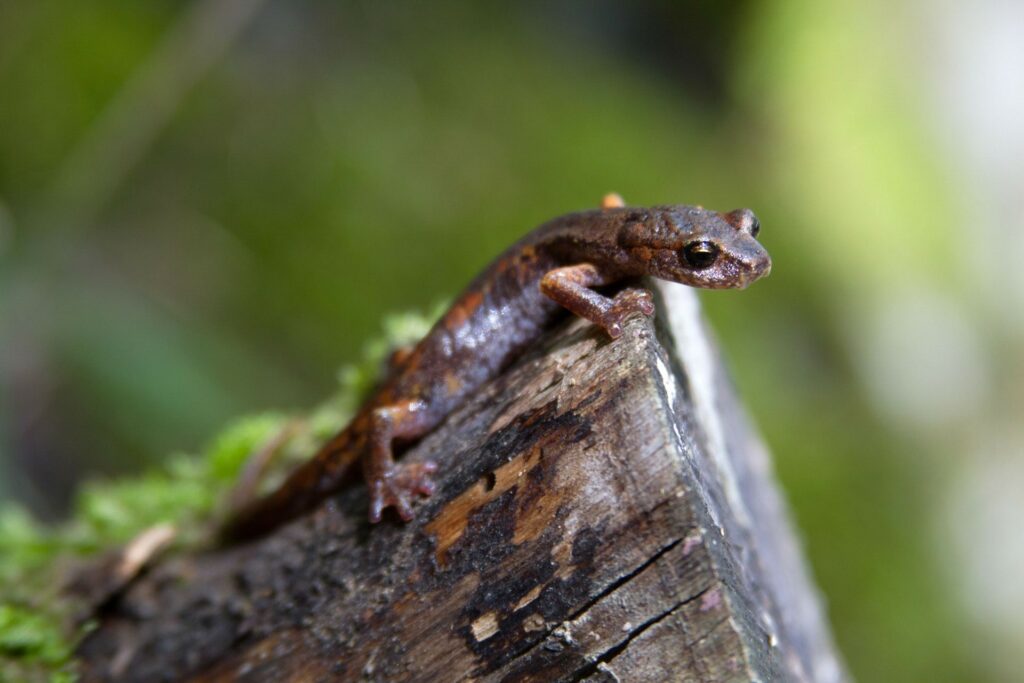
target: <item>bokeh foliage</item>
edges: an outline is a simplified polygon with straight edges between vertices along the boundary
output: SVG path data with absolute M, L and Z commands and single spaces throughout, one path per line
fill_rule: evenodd
M 3 371 L 0 491 L 52 516 L 62 510 L 80 473 L 151 470 L 167 453 L 194 449 L 234 416 L 309 406 L 332 391 L 335 367 L 354 356 L 388 311 L 424 308 L 453 293 L 483 264 L 532 225 L 568 210 L 592 206 L 610 189 L 636 204 L 688 202 L 725 209 L 749 205 L 758 210 L 776 267 L 771 278 L 744 293 L 710 293 L 703 297 L 748 405 L 767 435 L 826 598 L 840 647 L 859 680 L 917 681 L 983 680 L 964 647 L 959 619 L 944 594 L 924 539 L 931 484 L 910 455 L 922 445 L 882 423 L 864 395 L 850 360 L 851 312 L 872 308 L 896 273 L 925 287 L 944 286 L 954 211 L 903 74 L 890 68 L 893 24 L 882 2 L 784 0 L 719 3 L 714 9 L 648 1 L 628 9 L 608 3 L 403 3 L 267 2 L 240 39 L 179 101 L 135 163 L 76 172 L 71 160 L 119 93 L 179 24 L 182 2 L 0 2 L 0 367 Z M 117 181 L 103 196 L 78 195 L 94 174 Z

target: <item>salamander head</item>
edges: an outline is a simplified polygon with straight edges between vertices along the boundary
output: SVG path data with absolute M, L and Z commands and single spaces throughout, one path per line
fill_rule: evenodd
M 755 238 L 760 230 L 759 221 L 750 209 L 739 209 L 725 214 L 697 207 L 679 205 L 637 211 L 635 216 L 626 222 L 619 234 L 619 246 L 627 252 L 631 267 L 648 275 L 701 288 L 743 288 L 771 271 L 771 258 Z

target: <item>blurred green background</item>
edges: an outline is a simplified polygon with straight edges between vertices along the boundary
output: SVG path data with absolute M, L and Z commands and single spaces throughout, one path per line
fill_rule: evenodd
M 725 2 L 335 2 L 307 0 L 0 1 L 0 495 L 57 520 L 81 477 L 137 471 L 176 450 L 194 450 L 230 417 L 265 409 L 302 410 L 334 391 L 337 367 L 354 358 L 388 312 L 428 307 L 455 292 L 496 253 L 532 226 L 618 191 L 632 204 L 682 202 L 758 211 L 775 265 L 772 277 L 746 292 L 702 294 L 746 402 L 771 446 L 843 653 L 859 681 L 1020 681 L 1012 656 L 1024 642 L 1024 545 L 1017 522 L 1024 513 L 1024 438 L 1020 431 L 1024 329 L 1023 252 L 1019 123 L 1024 36 L 1010 28 L 1019 12 L 993 1 L 959 9 L 909 1 L 730 0 Z

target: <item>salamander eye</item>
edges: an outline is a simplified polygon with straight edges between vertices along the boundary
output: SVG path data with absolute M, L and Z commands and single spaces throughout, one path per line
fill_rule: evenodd
M 712 242 L 704 240 L 699 240 L 687 244 L 682 250 L 682 256 L 689 266 L 696 270 L 702 270 L 708 268 L 715 262 L 719 254 L 719 249 L 717 245 Z

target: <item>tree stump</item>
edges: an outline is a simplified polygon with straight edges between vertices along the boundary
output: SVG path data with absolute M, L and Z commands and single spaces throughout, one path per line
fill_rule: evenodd
M 572 320 L 553 330 L 528 354 L 403 456 L 435 459 L 440 465 L 437 494 L 419 505 L 414 523 L 366 523 L 367 496 L 362 486 L 345 490 L 308 515 L 251 544 L 165 560 L 141 575 L 97 615 L 98 626 L 79 647 L 85 681 L 812 681 L 828 683 L 846 680 L 771 472 L 768 454 L 748 424 L 703 327 L 694 293 L 681 286 L 657 284 L 658 320 L 634 318 L 615 342 L 584 321 Z

